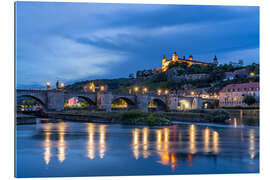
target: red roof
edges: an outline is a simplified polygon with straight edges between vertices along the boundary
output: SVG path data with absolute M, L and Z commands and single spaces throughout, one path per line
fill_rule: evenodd
M 255 88 L 253 89 L 259 88 L 259 82 L 251 82 L 251 83 L 235 84 L 230 84 L 224 87 L 220 92 L 226 92 L 226 90 L 236 89 L 240 89 L 241 90 L 242 88 L 246 88 L 248 90 L 250 88 Z

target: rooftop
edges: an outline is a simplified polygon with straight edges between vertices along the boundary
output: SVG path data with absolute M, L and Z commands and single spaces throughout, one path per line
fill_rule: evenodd
M 245 89 L 252 88 L 259 88 L 259 82 L 252 82 L 250 83 L 234 84 L 230 84 L 224 87 L 221 91 L 222 92 L 226 92 L 228 90 L 234 89 L 238 89 L 247 88 Z

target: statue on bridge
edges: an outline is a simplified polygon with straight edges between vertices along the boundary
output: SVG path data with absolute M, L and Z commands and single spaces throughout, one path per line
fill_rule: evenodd
M 56 90 L 60 89 L 59 88 L 59 80 L 57 80 L 56 85 Z

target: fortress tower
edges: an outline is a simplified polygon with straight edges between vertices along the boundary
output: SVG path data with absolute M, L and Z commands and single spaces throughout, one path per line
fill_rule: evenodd
M 163 72 L 167 71 L 170 64 L 173 64 L 177 62 L 180 63 L 187 63 L 189 67 L 193 65 L 194 64 L 203 65 L 207 65 L 209 64 L 201 61 L 196 61 L 194 60 L 192 55 L 189 56 L 188 59 L 185 59 L 185 55 L 183 58 L 179 58 L 178 54 L 175 52 L 174 52 L 171 59 L 167 59 L 165 58 L 167 57 L 163 56 L 162 61 L 162 66 L 161 71 Z M 213 61 L 213 64 L 217 64 L 218 63 L 217 60 L 216 55 Z
M 216 56 L 216 54 L 213 60 L 213 64 L 218 65 L 218 60 Z
M 178 60 L 178 56 L 176 52 L 174 52 L 172 56 L 172 61 L 175 62 Z

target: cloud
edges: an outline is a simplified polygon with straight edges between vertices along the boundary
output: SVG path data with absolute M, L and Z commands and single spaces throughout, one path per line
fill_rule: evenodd
M 49 3 L 17 2 L 16 12 L 16 29 L 17 80 L 19 84 L 43 83 L 48 80 L 54 81 L 58 78 L 69 82 L 83 79 L 125 77 L 136 70 L 160 67 L 162 55 L 170 56 L 176 50 L 180 56 L 187 56 L 191 54 L 198 60 L 211 61 L 215 53 L 222 62 L 227 62 L 233 59 L 243 59 L 248 63 L 254 60 L 258 62 L 259 58 L 259 7 L 225 6 L 202 6 L 180 5 L 156 5 L 134 4 L 70 3 Z
M 41 42 L 36 48 L 32 47 L 33 54 L 29 54 L 23 59 L 17 59 L 18 69 L 18 80 L 23 81 L 27 79 L 32 82 L 39 83 L 44 83 L 44 80 L 55 82 L 57 77 L 62 80 L 72 80 L 84 78 L 90 76 L 96 76 L 105 75 L 110 73 L 110 67 L 117 65 L 122 62 L 126 60 L 127 54 L 122 52 L 118 52 L 110 50 L 104 49 L 89 45 L 81 44 L 70 39 L 65 38 L 57 36 L 52 37 L 47 37 L 45 42 Z M 28 58 L 28 62 L 23 60 Z

